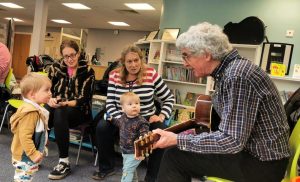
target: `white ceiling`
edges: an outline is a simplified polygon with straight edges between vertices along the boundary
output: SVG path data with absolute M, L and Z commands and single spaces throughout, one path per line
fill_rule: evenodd
M 49 0 L 49 6 L 47 22 L 47 27 L 58 27 L 81 28 L 89 28 L 112 29 L 132 30 L 147 31 L 157 30 L 159 27 L 160 15 L 161 17 L 162 0 L 71 0 Z M 0 22 L 5 22 L 4 17 L 15 17 L 24 20 L 24 22 L 16 22 L 15 25 L 33 25 L 36 0 L 0 0 L 0 2 L 11 2 L 24 7 L 24 9 L 12 9 L 0 5 Z M 135 2 L 147 2 L 156 9 L 153 11 L 146 11 L 136 10 L 136 13 L 128 12 L 131 9 L 124 5 L 124 3 L 133 3 Z M 76 10 L 68 8 L 61 4 L 66 2 L 81 3 L 91 8 L 91 10 Z M 130 25 L 129 27 L 114 26 L 109 24 L 108 21 L 123 21 Z M 73 23 L 69 25 L 65 24 L 59 24 L 49 21 L 52 19 L 63 19 Z

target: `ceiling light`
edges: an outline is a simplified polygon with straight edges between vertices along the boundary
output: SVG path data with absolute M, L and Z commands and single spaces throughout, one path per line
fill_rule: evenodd
M 92 9 L 80 3 L 62 3 L 63 5 L 73 9 L 87 10 Z
M 3 19 L 9 20 L 12 19 L 16 22 L 25 22 L 22 20 L 17 18 L 7 17 Z
M 13 3 L 0 3 L 0 5 L 11 8 L 25 8 L 23 7 Z
M 59 19 L 52 19 L 51 21 L 58 23 L 65 24 L 70 24 L 72 23 L 65 20 Z
M 114 22 L 110 21 L 107 23 L 109 23 L 116 26 L 130 26 L 130 25 L 124 22 Z
M 147 3 L 125 3 L 126 6 L 132 9 L 137 10 L 154 10 L 156 9 L 149 4 Z

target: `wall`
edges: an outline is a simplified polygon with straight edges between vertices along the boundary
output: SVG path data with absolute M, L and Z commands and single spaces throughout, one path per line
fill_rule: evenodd
M 127 45 L 132 44 L 142 38 L 150 32 L 142 31 L 136 31 L 120 30 L 118 35 L 114 34 L 114 30 L 100 29 L 88 29 L 87 41 L 86 52 L 89 56 L 90 60 L 95 53 L 95 48 L 101 48 L 104 54 L 101 57 L 101 65 L 107 65 L 107 62 L 115 60 L 120 57 L 120 54 L 123 48 Z M 28 33 L 32 33 L 32 26 L 16 26 L 16 32 Z M 46 32 L 50 32 L 54 36 L 61 32 L 61 28 L 51 27 L 47 27 Z M 47 51 L 56 52 L 57 57 L 54 58 L 60 58 L 59 51 L 59 44 L 57 50 L 47 49 Z
M 149 32 L 137 31 L 133 31 L 119 30 L 119 34 L 117 35 L 114 34 L 114 30 L 94 29 L 89 29 L 88 31 L 87 46 L 86 51 L 89 56 L 90 60 L 95 53 L 95 49 L 97 48 L 101 48 L 101 50 L 105 54 L 101 55 L 101 65 L 107 65 L 108 60 L 109 61 L 113 61 L 119 58 L 122 50 L 126 45 L 132 44 L 142 38 L 143 36 L 148 35 Z
M 15 26 L 15 32 L 33 33 L 31 32 L 33 32 L 33 27 L 31 26 L 25 26 L 17 25 L 19 26 Z M 61 32 L 61 28 L 59 27 L 47 27 L 46 30 L 46 32 Z
M 290 71 L 290 76 L 292 76 L 294 63 L 300 64 L 300 52 L 299 48 L 300 36 L 300 15 L 299 10 L 300 4 L 300 0 L 289 0 L 285 1 L 279 0 L 248 0 L 250 1 L 242 0 L 169 0 L 163 0 L 163 10 L 160 25 L 160 30 L 167 28 L 181 28 L 181 32 L 186 31 L 190 25 L 198 24 L 196 23 L 206 21 L 211 23 L 220 25 L 222 27 L 230 21 L 236 23 L 249 16 L 256 16 L 263 20 L 266 26 L 266 33 L 270 42 L 281 42 L 294 44 L 294 48 Z M 294 37 L 292 38 L 286 38 L 285 35 L 287 29 L 291 29 L 295 30 Z

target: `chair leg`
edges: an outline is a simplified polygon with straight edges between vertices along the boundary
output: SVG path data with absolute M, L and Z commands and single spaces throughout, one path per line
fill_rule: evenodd
M 7 117 L 7 113 L 9 106 L 9 104 L 7 104 L 7 107 L 6 105 L 5 109 L 2 119 L 0 129 L 0 133 L 2 129 L 2 127 L 4 122 Z
M 76 165 L 78 165 L 79 158 L 81 150 L 83 140 L 83 136 L 81 133 L 80 144 L 79 142 L 79 147 L 76 160 Z
M 92 138 L 92 137 L 89 133 L 89 138 L 91 145 L 91 149 L 93 153 L 94 156 L 94 146 Z
M 97 151 L 95 159 L 94 166 L 97 166 L 98 158 L 98 151 Z

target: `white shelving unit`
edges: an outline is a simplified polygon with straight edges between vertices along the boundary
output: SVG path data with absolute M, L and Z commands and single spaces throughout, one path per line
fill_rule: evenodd
M 162 77 L 170 89 L 178 89 L 180 93 L 181 103 L 183 103 L 188 92 L 201 94 L 205 94 L 210 95 L 213 91 L 214 86 L 214 82 L 211 77 L 207 77 L 206 82 L 202 83 L 195 83 L 190 81 L 186 81 L 178 80 L 165 76 L 168 74 L 166 70 L 167 67 L 174 67 L 183 68 L 183 65 L 180 51 L 175 48 L 175 41 L 151 40 L 153 41 L 145 41 L 136 43 L 136 45 L 142 48 L 149 47 L 148 65 L 154 67 Z M 237 44 L 233 44 L 233 48 L 236 48 L 241 56 L 245 57 L 253 61 L 256 65 L 260 64 L 261 49 L 261 45 L 253 45 Z M 299 88 L 300 79 L 296 79 L 291 77 L 278 77 L 270 76 L 273 81 L 277 87 L 279 91 L 285 90 L 288 91 L 294 91 Z M 174 107 L 181 108 L 185 108 L 190 110 L 194 107 L 191 106 L 184 106 L 186 105 L 176 103 Z M 177 70 L 175 74 L 180 74 L 180 71 Z
M 292 92 L 297 90 L 300 86 L 300 80 L 299 78 L 287 77 L 289 76 L 282 77 L 272 76 L 270 75 L 271 78 L 277 87 L 279 91 L 288 91 L 288 92 L 292 91 Z
M 235 48 L 236 48 L 241 56 L 245 57 L 250 60 L 253 61 L 254 61 L 255 64 L 258 65 L 260 64 L 261 48 L 261 46 L 260 45 L 256 45 L 240 44 L 232 44 L 234 49 Z
M 151 40 L 153 41 L 145 41 L 137 42 L 136 45 L 145 50 L 145 47 L 149 47 L 149 53 L 147 63 L 151 66 L 155 68 L 162 77 L 169 88 L 174 90 L 177 89 L 179 90 L 181 103 L 184 103 L 185 98 L 188 93 L 206 94 L 210 94 L 213 90 L 213 79 L 210 77 L 203 79 L 197 83 L 191 81 L 187 81 L 176 78 L 173 78 L 180 74 L 181 71 L 184 70 L 180 51 L 176 49 L 175 43 L 177 42 L 173 41 Z M 261 50 L 259 45 L 251 45 L 237 44 L 233 44 L 233 47 L 237 49 L 241 55 L 255 62 L 255 64 L 259 65 L 260 57 Z M 192 110 L 193 106 L 187 106 L 182 104 L 176 103 L 174 107 L 189 109 L 187 110 Z M 166 68 L 174 68 L 175 72 L 172 74 L 176 76 L 168 76 L 169 72 Z
M 237 49 L 240 55 L 247 58 L 248 59 L 252 61 L 257 65 L 259 66 L 260 63 L 261 47 L 260 45 L 256 45 L 240 44 L 232 44 L 233 48 Z M 214 83 L 213 78 L 209 77 L 207 83 L 207 88 L 205 94 L 209 95 L 210 94 L 214 92 Z

